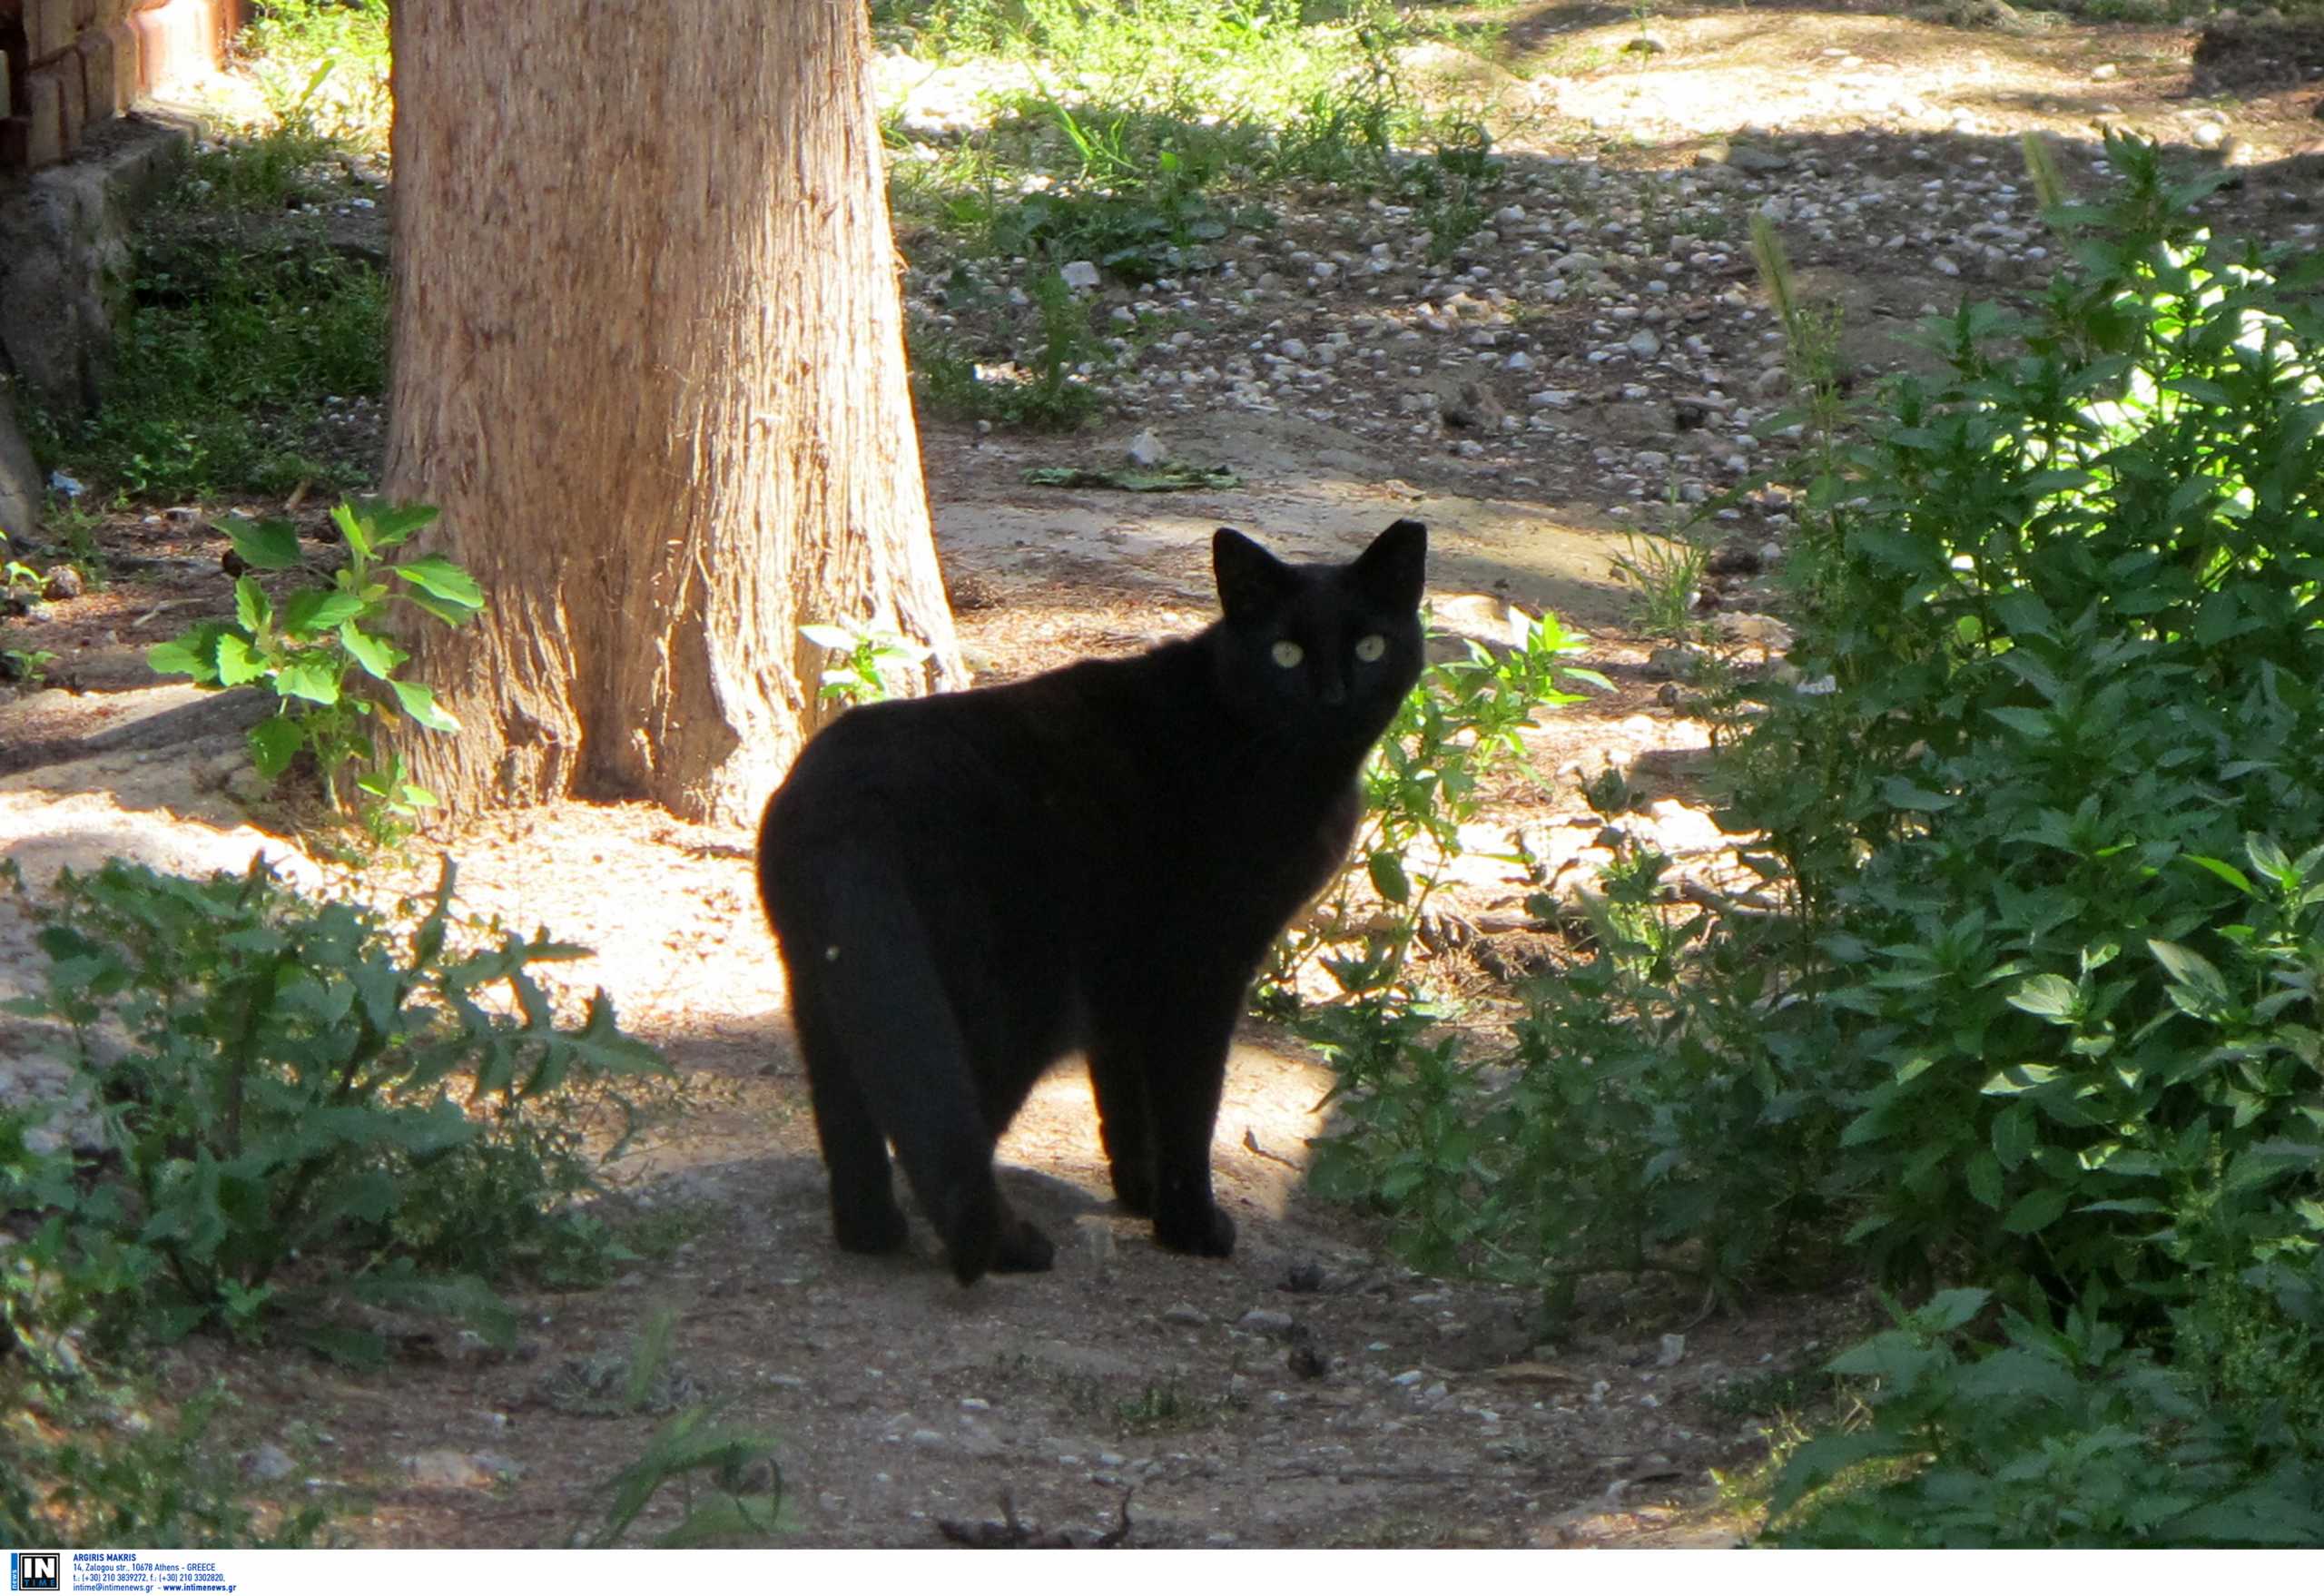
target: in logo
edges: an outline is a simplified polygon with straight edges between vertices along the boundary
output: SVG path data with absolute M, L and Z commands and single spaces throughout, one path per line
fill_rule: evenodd
M 60 1591 L 62 1554 L 58 1552 L 16 1552 L 10 1555 L 10 1590 L 16 1591 Z

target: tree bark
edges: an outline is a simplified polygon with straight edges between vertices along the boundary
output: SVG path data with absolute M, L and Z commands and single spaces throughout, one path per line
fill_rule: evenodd
M 580 794 L 651 799 L 692 820 L 751 818 L 815 723 L 825 652 L 798 635 L 801 623 L 880 623 L 934 649 L 919 686 L 964 681 L 936 563 L 903 357 L 901 316 L 862 0 L 399 0 L 394 9 L 395 314 L 386 495 L 444 510 L 426 543 L 467 566 L 487 590 L 488 615 L 458 633 L 414 616 L 404 675 L 432 686 L 462 724 L 456 734 L 396 726 L 388 743 L 453 813 Z

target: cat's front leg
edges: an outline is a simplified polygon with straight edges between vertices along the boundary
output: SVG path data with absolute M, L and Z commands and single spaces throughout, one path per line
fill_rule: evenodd
M 1092 1079 L 1135 1077 L 1143 1083 L 1144 1124 L 1151 1148 L 1150 1214 L 1157 1244 L 1170 1250 L 1221 1258 L 1233 1252 L 1236 1227 L 1214 1201 L 1210 1151 L 1234 1022 L 1243 1005 L 1239 985 L 1227 998 L 1188 1003 L 1173 1013 L 1147 1008 L 1137 1023 L 1103 1050 L 1108 1063 Z M 1121 1160 L 1122 1145 L 1113 1131 L 1107 1145 L 1113 1157 L 1117 1194 L 1131 1207 L 1147 1165 Z M 1122 1190 L 1126 1173 L 1133 1191 Z

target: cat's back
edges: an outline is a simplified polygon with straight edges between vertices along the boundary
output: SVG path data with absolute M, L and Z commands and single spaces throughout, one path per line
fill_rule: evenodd
M 1154 677 L 1183 675 L 1151 654 L 1128 659 L 1084 661 L 1009 685 L 861 705 L 838 718 L 808 742 L 770 807 L 770 820 L 822 830 L 874 823 L 1047 816 L 1053 824 L 1093 790 L 1128 780 L 1154 734 L 1149 701 L 1172 688 Z

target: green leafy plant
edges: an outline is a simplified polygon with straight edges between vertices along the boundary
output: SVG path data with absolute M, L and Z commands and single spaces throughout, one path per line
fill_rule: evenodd
M 1828 1083 L 1846 1108 L 1845 1179 L 1869 1198 L 1855 1238 L 1899 1281 L 1944 1260 L 1975 1268 L 2023 1305 L 2027 1289 L 2069 1296 L 2092 1276 L 2165 1301 L 2186 1285 L 2158 1234 L 2208 1167 L 2270 1213 L 2315 1194 L 2275 1148 L 2320 1141 L 2299 1085 L 2314 1002 L 2281 978 L 2317 942 L 2315 907 L 2296 902 L 2316 865 L 2290 860 L 2268 836 L 2323 834 L 2324 570 L 2312 533 L 2324 511 L 2324 328 L 2314 301 L 2319 270 L 2226 258 L 2182 214 L 2200 185 L 2171 186 L 2151 149 L 2118 139 L 2109 148 L 2129 182 L 2110 207 L 2061 212 L 2082 268 L 2054 281 L 2039 320 L 2019 326 L 1991 307 L 1966 307 L 1942 329 L 1953 374 L 1935 387 L 1906 379 L 1887 394 L 1888 412 L 1813 491 L 1822 574 L 1793 661 L 1833 693 L 1779 692 L 1743 747 L 1735 826 L 1764 829 L 1818 937 L 1817 1005 L 1837 1026 Z
M 1832 1361 L 1833 1374 L 1865 1383 L 1868 1408 L 1859 1424 L 1817 1437 L 1790 1454 L 1771 1500 L 1771 1538 L 1786 1545 L 1900 1548 L 2314 1545 L 2324 1528 L 2324 1456 L 2281 1428 L 2207 1403 L 2202 1388 L 2126 1345 L 2122 1327 L 2106 1314 L 2103 1296 L 2069 1313 L 2059 1326 L 2005 1312 L 2005 1345 L 1989 1349 L 1964 1344 L 1990 1299 L 1983 1289 L 1941 1291 L 1923 1307 Z
M 7 1006 L 71 1028 L 73 1081 L 44 1111 L 51 1125 L 0 1162 L 0 1208 L 34 1227 L 10 1260 L 46 1284 L 50 1322 L 173 1336 L 206 1324 L 254 1334 L 281 1309 L 296 1309 L 308 1339 L 340 1356 L 377 1358 L 379 1338 L 320 1321 L 325 1305 L 349 1297 L 455 1315 L 505 1343 L 514 1321 L 480 1278 L 551 1254 L 596 1181 L 582 1117 L 593 1103 L 620 1113 L 623 1087 L 662 1070 L 654 1050 L 623 1034 L 602 991 L 579 1027 L 562 1024 L 529 969 L 583 951 L 497 931 L 471 941 L 454 923 L 450 861 L 423 913 L 401 926 L 347 902 L 308 903 L 290 894 L 258 859 L 245 874 L 192 881 L 113 861 L 90 876 L 62 875 L 38 941 L 49 961 L 44 993 Z
M 1503 163 L 1492 153 L 1492 134 L 1481 123 L 1454 123 L 1443 134 L 1430 159 L 1412 162 L 1402 171 L 1397 186 L 1428 232 L 1427 258 L 1433 263 L 1449 260 L 1482 227 L 1490 212 L 1489 197 L 1505 177 Z
M 271 1512 L 253 1501 L 214 1434 L 217 1413 L 229 1400 L 222 1386 L 213 1387 L 156 1423 L 148 1414 L 153 1404 L 134 1389 L 88 1377 L 66 1378 L 0 1365 L 0 1448 L 11 1463 L 0 1475 L 0 1538 L 19 1547 L 63 1544 L 202 1548 L 299 1547 L 314 1545 L 330 1515 L 323 1506 L 310 1502 L 290 1512 Z
M 15 682 L 34 686 L 44 680 L 47 665 L 57 657 L 51 650 L 0 647 L 0 682 Z
M 364 503 L 340 505 L 332 513 L 349 557 L 326 585 L 298 589 L 276 602 L 252 574 L 237 578 L 235 618 L 207 621 L 148 652 L 148 663 L 159 674 L 188 675 L 200 686 L 220 689 L 262 685 L 277 695 L 278 711 L 248 734 L 252 761 L 262 776 L 276 780 L 302 752 L 312 755 L 333 808 L 340 806 L 338 773 L 351 759 L 364 762 L 356 787 L 394 813 L 409 813 L 436 802 L 427 791 L 403 779 L 399 759 L 379 765 L 369 728 L 373 719 L 400 714 L 432 732 L 456 730 L 458 723 L 437 703 L 433 689 L 395 675 L 410 656 L 380 635 L 377 627 L 398 599 L 451 626 L 463 625 L 483 610 L 482 591 L 465 570 L 443 556 L 386 558 L 436 517 L 433 507 Z M 222 524 L 243 564 L 258 572 L 304 569 L 296 528 L 288 521 L 227 517 Z
M 1224 169 L 1219 151 L 1212 141 L 1177 138 L 1179 123 L 1125 111 L 1100 116 L 1045 94 L 1028 107 L 1059 130 L 1070 153 L 1071 172 L 1022 198 L 990 211 L 986 222 L 988 245 L 995 254 L 1035 256 L 1054 264 L 1085 259 L 1116 277 L 1135 282 L 1212 263 L 1206 251 L 1237 224 L 1263 222 L 1265 212 L 1218 203 L 1206 192 Z
M 1482 781 L 1497 766 L 1524 764 L 1520 733 L 1538 709 L 1579 702 L 1581 695 L 1559 685 L 1563 680 L 1608 688 L 1601 674 L 1567 663 L 1589 645 L 1587 637 L 1567 632 L 1552 614 L 1532 618 L 1512 607 L 1508 633 L 1498 651 L 1467 640 L 1461 658 L 1428 665 L 1364 770 L 1366 813 L 1349 870 L 1323 895 L 1320 910 L 1279 945 L 1261 992 L 1262 1007 L 1289 1014 L 1298 1008 L 1289 984 L 1306 962 L 1354 935 L 1364 946 L 1362 954 L 1324 957 L 1323 961 L 1344 993 L 1384 993 L 1395 988 L 1438 879 L 1417 861 L 1423 844 L 1448 861 L 1462 852 L 1462 826 L 1479 813 Z M 1387 911 L 1387 923 L 1359 932 L 1354 910 L 1362 882 Z
M 1091 371 L 1109 362 L 1110 356 L 1090 333 L 1088 307 L 1055 271 L 1035 278 L 1030 300 L 1032 322 L 1012 360 L 980 361 L 954 338 L 924 329 L 912 340 L 912 361 L 917 389 L 923 400 L 950 415 L 1060 432 L 1077 428 L 1104 404 L 1103 391 L 1090 380 Z
M 0 564 L 0 600 L 25 595 L 35 599 L 43 593 L 46 579 L 42 573 L 19 560 L 10 558 Z M 5 531 L 0 531 L 0 547 L 5 547 L 9 540 Z
M 1290 1001 L 1282 974 L 1262 996 L 1334 1064 L 1334 1133 L 1318 1143 L 1311 1177 L 1317 1190 L 1387 1214 L 1397 1250 L 1423 1269 L 1470 1268 L 1540 1291 L 1545 1317 L 1569 1314 L 1575 1283 L 1590 1273 L 1658 1271 L 1730 1291 L 1755 1264 L 1795 1247 L 1831 1210 L 1819 1172 L 1828 1167 L 1834 1121 L 1801 1112 L 1815 1098 L 1800 1085 L 1817 1061 L 1816 1032 L 1770 1035 L 1764 1005 L 1775 990 L 1766 949 L 1740 937 L 1713 937 L 1708 911 L 1676 921 L 1665 903 L 1663 855 L 1625 842 L 1600 895 L 1584 899 L 1592 931 L 1590 958 L 1520 984 L 1508 1048 L 1481 1053 L 1430 995 L 1410 960 L 1433 882 L 1418 845 L 1451 858 L 1477 804 L 1481 774 L 1518 750 L 1516 733 L 1537 705 L 1570 701 L 1558 680 L 1598 680 L 1562 663 L 1581 643 L 1548 620 L 1525 625 L 1522 648 L 1497 658 L 1482 649 L 1425 675 L 1366 778 L 1373 812 L 1355 866 L 1388 911 L 1353 951 L 1321 955 L 1343 996 L 1304 1011 Z M 1351 881 L 1315 926 L 1293 936 L 1284 963 L 1345 937 Z M 1561 918 L 1560 906 L 1542 892 L 1530 905 L 1545 922 Z
M 683 1516 L 677 1524 L 653 1541 L 660 1547 L 762 1546 L 779 1539 L 783 1530 L 782 1475 L 773 1456 L 777 1440 L 762 1432 L 718 1424 L 715 1410 L 700 1404 L 680 1412 L 656 1430 L 642 1455 L 607 1483 L 603 1518 L 585 1537 L 576 1526 L 571 1543 L 594 1548 L 616 1546 L 665 1486 L 677 1485 Z
M 53 651 L 0 646 L 0 681 L 36 684 L 43 678 L 45 665 L 56 657 Z M 44 591 L 45 576 L 22 562 L 12 558 L 0 563 L 0 609 L 17 599 L 36 599 Z M 0 530 L 0 549 L 5 549 L 9 540 L 5 530 Z
M 885 700 L 896 693 L 890 673 L 916 667 L 931 656 L 931 649 L 905 639 L 889 628 L 875 626 L 861 628 L 818 623 L 799 627 L 802 636 L 840 656 L 839 662 L 822 672 L 819 700 L 853 704 Z
M 2324 269 L 2217 244 L 2189 212 L 2218 174 L 2175 182 L 2152 146 L 2114 137 L 2107 151 L 2124 182 L 2105 203 L 2074 206 L 2038 143 L 2028 164 L 2074 260 L 2030 319 L 1973 304 L 1931 330 L 1950 370 L 1935 380 L 1901 379 L 1814 457 L 1797 665 L 1819 692 L 1775 686 L 1728 767 L 1738 800 L 1727 823 L 1765 831 L 1766 872 L 1798 911 L 1770 1046 L 1814 1020 L 1821 1042 L 1797 1112 L 1837 1126 L 1821 1177 L 1860 1214 L 1847 1239 L 1889 1281 L 1974 1278 L 1833 1365 L 1869 1384 L 1867 1414 L 1803 1446 L 1776 1495 L 1778 1537 L 1807 1544 L 2259 1544 L 2314 1540 L 2324 1491 L 2324 1095 L 2323 955 L 2324 815 L 2324 571 L 2314 533 L 2324 521 Z M 1999 1348 L 1970 1340 L 1989 1300 L 2006 1304 Z
M 1646 635 L 1682 641 L 1699 637 L 1705 629 L 1693 606 L 1701 588 L 1709 549 L 1682 530 L 1675 536 L 1627 534 L 1623 553 L 1611 561 L 1613 576 L 1630 589 L 1633 621 Z

